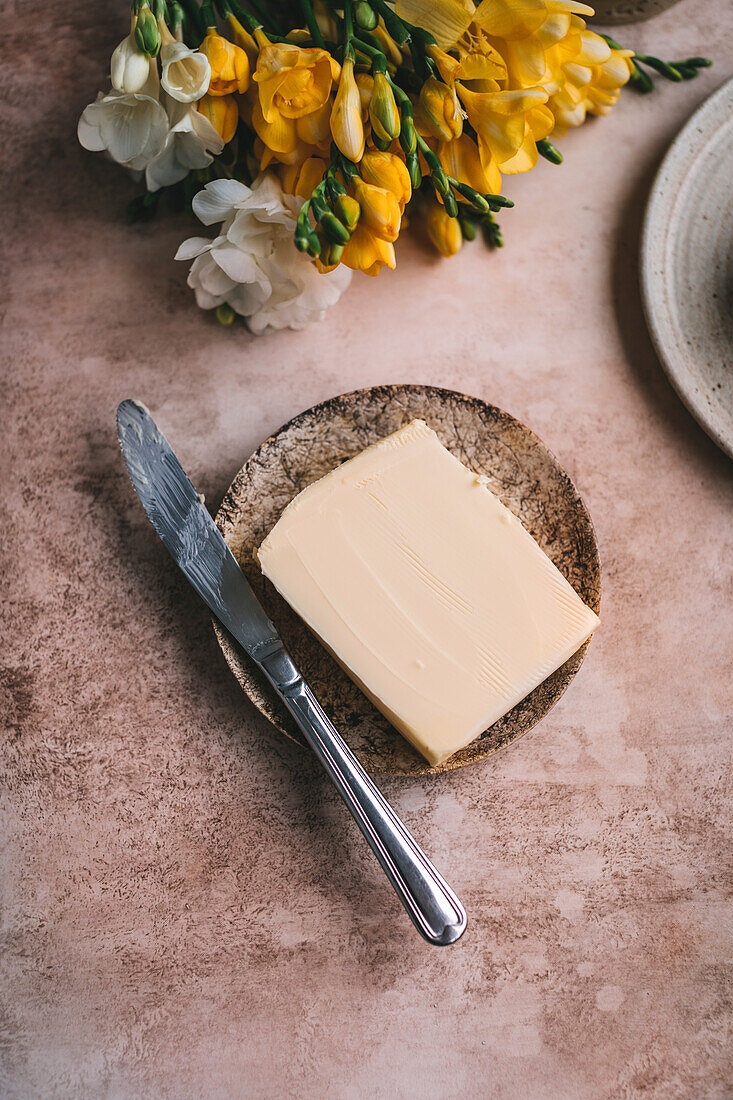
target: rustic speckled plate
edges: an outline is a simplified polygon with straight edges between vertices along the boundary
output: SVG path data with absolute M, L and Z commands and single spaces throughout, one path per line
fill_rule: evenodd
M 681 131 L 667 153 L 653 186 L 644 222 L 641 250 L 641 279 L 644 307 L 651 335 L 661 362 L 680 397 L 710 437 L 733 458 L 733 79 L 707 99 Z
M 293 497 L 305 487 L 373 443 L 416 418 L 423 418 L 437 433 L 444 445 L 472 470 L 488 477 L 491 488 L 520 519 L 591 609 L 600 610 L 601 570 L 592 521 L 572 482 L 540 440 L 513 417 L 481 400 L 450 391 L 424 386 L 383 386 L 338 396 L 299 415 L 264 442 L 242 468 L 227 493 L 216 519 L 221 531 L 314 692 L 363 765 L 373 774 L 421 775 L 458 768 L 488 756 L 522 735 L 549 711 L 578 671 L 588 643 L 485 734 L 439 767 L 430 767 L 363 695 L 259 571 L 252 555 Z M 265 680 L 230 635 L 215 620 L 214 625 L 221 648 L 237 680 L 258 709 L 284 734 L 301 743 L 301 736 L 286 711 Z

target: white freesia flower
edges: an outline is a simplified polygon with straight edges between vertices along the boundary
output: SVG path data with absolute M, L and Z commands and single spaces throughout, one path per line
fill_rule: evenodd
M 112 55 L 110 65 L 110 75 L 113 89 L 124 93 L 133 94 L 141 91 L 149 78 L 150 72 L 149 57 L 138 48 L 135 38 L 133 16 L 133 26 L 129 35 L 117 46 Z
M 220 153 L 224 146 L 223 140 L 206 117 L 192 105 L 183 104 L 167 98 L 166 103 L 170 128 L 163 147 L 156 157 L 147 165 L 145 175 L 147 190 L 152 191 L 180 182 L 191 170 L 201 169 L 212 163 L 214 154 Z
M 327 308 L 336 303 L 349 284 L 352 272 L 340 265 L 328 274 L 321 274 L 307 257 L 295 248 L 293 237 L 301 199 L 284 193 L 274 176 L 265 174 L 258 177 L 251 188 L 235 180 L 218 180 L 210 183 L 193 198 L 193 210 L 205 225 L 222 222 L 217 238 L 191 238 L 180 246 L 175 259 L 193 261 L 187 282 L 195 291 L 198 305 L 205 309 L 213 309 L 224 303 L 246 318 L 251 331 L 258 334 L 270 329 L 301 328 L 323 317 Z
M 165 91 L 174 99 L 183 103 L 190 103 L 200 100 L 208 90 L 211 77 L 211 69 L 208 59 L 204 54 L 190 48 L 173 37 L 164 22 L 160 21 L 159 26 L 162 38 L 160 57 L 162 70 L 161 83 Z
M 141 92 L 131 93 L 114 90 L 108 93 L 99 93 L 96 101 L 86 107 L 78 123 L 78 138 L 82 146 L 91 151 L 107 151 L 113 160 L 133 170 L 143 170 L 164 146 L 169 129 L 168 116 L 158 100 L 158 78 L 154 60 L 150 58 L 148 79 Z

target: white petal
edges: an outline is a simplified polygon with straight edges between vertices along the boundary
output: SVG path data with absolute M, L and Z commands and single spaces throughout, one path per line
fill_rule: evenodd
M 97 103 L 92 103 L 85 108 L 78 122 L 77 131 L 78 140 L 83 147 L 90 151 L 103 151 L 106 147 L 101 135 L 98 122 L 99 114 L 95 109 Z M 102 93 L 99 93 L 98 99 L 102 97 Z
M 199 285 L 205 290 L 214 295 L 220 294 L 225 295 L 237 284 L 227 276 L 213 259 L 210 252 L 195 259 L 189 274 L 189 285 Z
M 192 108 L 190 114 L 190 120 L 193 131 L 208 151 L 218 155 L 224 149 L 224 142 L 222 138 L 207 118 L 197 110 Z
M 250 188 L 234 180 L 217 180 L 210 183 L 193 197 L 192 206 L 195 214 L 203 224 L 210 225 L 218 221 L 222 221 L 232 213 L 235 204 L 245 201 L 251 193 Z
M 243 283 L 255 282 L 259 276 L 258 266 L 252 256 L 230 244 L 226 243 L 214 249 L 214 257 L 217 263 L 222 269 L 234 282 Z
M 192 237 L 181 243 L 174 257 L 175 260 L 188 261 L 209 250 L 213 243 L 211 239 L 200 237 Z
M 198 306 L 203 309 L 213 309 L 217 307 L 227 300 L 225 295 L 212 295 L 198 286 L 195 290 L 195 295 Z
M 162 69 L 161 83 L 165 91 L 179 102 L 190 103 L 199 100 L 208 90 L 211 74 L 210 64 L 205 55 L 190 49 L 182 43 L 175 41 L 162 46 L 160 53 Z

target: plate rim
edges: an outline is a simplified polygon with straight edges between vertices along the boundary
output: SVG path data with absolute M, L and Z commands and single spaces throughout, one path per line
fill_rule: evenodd
M 700 426 L 723 452 L 733 459 L 733 433 L 729 438 L 711 421 L 709 409 L 704 400 L 696 396 L 685 383 L 686 375 L 683 359 L 675 341 L 664 334 L 660 312 L 667 322 L 667 331 L 674 331 L 666 277 L 654 273 L 655 264 L 664 272 L 663 258 L 669 240 L 673 219 L 663 217 L 667 197 L 669 169 L 676 164 L 682 150 L 691 147 L 695 152 L 683 176 L 685 180 L 695 166 L 698 158 L 715 134 L 715 130 L 701 133 L 695 143 L 690 143 L 690 134 L 695 132 L 708 114 L 713 112 L 719 102 L 729 97 L 733 100 L 733 76 L 725 81 L 702 102 L 688 119 L 670 145 L 655 175 L 647 202 L 642 225 L 640 245 L 640 278 L 642 305 L 648 331 L 660 363 L 678 397 Z
M 296 414 L 261 441 L 241 465 L 226 492 L 214 518 L 226 542 L 234 528 L 242 510 L 236 506 L 235 497 L 250 462 L 263 448 L 303 419 L 336 402 L 351 400 L 367 395 L 382 394 L 394 397 L 397 392 L 412 391 L 425 396 L 431 395 L 444 399 L 459 399 L 473 406 L 479 405 L 489 412 L 494 411 L 521 428 L 546 455 L 565 480 L 587 524 L 597 567 L 597 592 L 595 601 L 588 604 L 596 614 L 600 613 L 603 588 L 603 572 L 597 535 L 591 514 L 574 482 L 554 453 L 533 430 L 512 414 L 484 399 L 461 391 L 433 385 L 410 382 L 406 383 L 388 383 L 356 388 L 324 399 Z M 478 764 L 508 748 L 541 722 L 563 696 L 580 669 L 593 635 L 564 664 L 576 661 L 576 665 L 545 712 L 527 727 L 505 742 L 487 750 L 482 756 L 459 762 L 457 754 L 438 766 L 431 766 L 424 760 L 425 767 L 415 772 L 367 768 L 370 774 L 378 777 L 417 779 L 442 774 Z M 238 648 L 222 625 L 212 615 L 212 623 L 217 641 L 227 664 L 241 689 L 258 712 L 277 732 L 302 748 L 304 744 L 285 727 L 262 709 L 241 682 L 231 656 Z

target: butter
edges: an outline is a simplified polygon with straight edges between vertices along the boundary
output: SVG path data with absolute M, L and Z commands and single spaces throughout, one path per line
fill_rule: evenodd
M 367 449 L 303 491 L 290 503 L 257 552 L 261 570 L 389 721 L 432 764 L 439 764 L 479 736 L 567 660 L 591 634 L 599 621 L 517 519 L 490 490 L 485 477 L 475 475 L 447 450 L 424 422 L 417 420 Z

